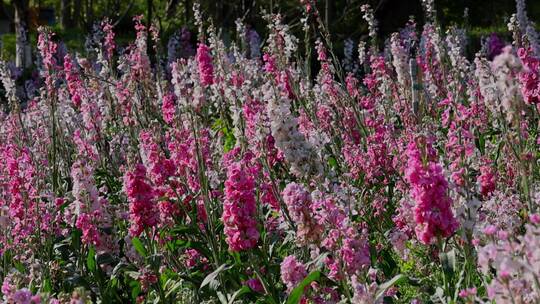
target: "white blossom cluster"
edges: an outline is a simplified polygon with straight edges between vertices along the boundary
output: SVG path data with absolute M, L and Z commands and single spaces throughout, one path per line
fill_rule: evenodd
M 490 62 L 485 58 L 479 56 L 479 53 L 475 59 L 475 75 L 478 82 L 479 88 L 485 104 L 488 109 L 493 113 L 498 113 L 498 100 L 500 93 L 494 76 L 491 70 Z
M 366 46 L 366 42 L 364 41 L 360 41 L 358 45 L 358 60 L 360 65 L 363 65 L 367 63 L 366 61 L 367 59 Z
M 529 20 L 527 14 L 525 0 L 516 0 L 516 14 L 515 16 L 517 24 L 519 28 L 520 34 L 525 36 L 530 46 L 536 55 L 540 54 L 540 50 L 539 39 L 538 34 L 535 29 L 534 23 Z
M 469 69 L 469 63 L 464 55 L 465 49 L 467 45 L 467 40 L 465 30 L 460 28 L 452 27 L 447 32 L 446 41 L 447 49 L 447 53 L 450 59 L 452 66 L 461 72 L 461 77 L 465 76 L 465 74 Z
M 285 58 L 290 59 L 297 49 L 298 43 L 298 39 L 290 33 L 289 25 L 282 23 L 282 18 L 280 14 L 275 15 L 268 15 L 264 18 L 268 20 L 269 35 L 267 40 L 269 48 L 273 54 L 282 53 L 283 51 Z
M 492 69 L 495 76 L 497 86 L 500 93 L 500 108 L 506 116 L 506 120 L 509 122 L 515 121 L 521 111 L 524 103 L 521 97 L 520 85 L 515 75 L 522 69 L 522 65 L 520 61 L 512 52 L 511 47 L 506 47 L 502 53 L 496 57 L 494 59 L 492 63 Z
M 430 22 L 434 22 L 436 17 L 436 12 L 434 2 L 434 0 L 422 0 L 422 4 L 424 8 L 425 13 L 427 18 Z
M 401 86 L 405 87 L 409 87 L 409 78 L 408 71 L 409 67 L 408 61 L 409 55 L 405 47 L 401 44 L 401 40 L 398 33 L 393 33 L 390 39 L 390 49 L 392 56 L 392 63 L 395 69 L 398 81 Z
M 361 6 L 361 10 L 363 13 L 363 19 L 368 23 L 369 37 L 374 40 L 376 40 L 377 36 L 378 24 L 377 20 L 375 18 L 373 10 L 369 4 L 365 4 Z
M 290 106 L 290 100 L 284 95 L 279 98 L 272 97 L 268 98 L 269 102 L 267 106 L 267 111 L 270 122 L 271 133 L 275 140 L 275 144 L 278 149 L 283 152 L 285 159 L 289 163 L 291 173 L 299 177 L 318 176 L 323 172 L 323 168 L 312 145 L 306 140 L 303 134 L 299 132 L 297 118 L 291 113 Z

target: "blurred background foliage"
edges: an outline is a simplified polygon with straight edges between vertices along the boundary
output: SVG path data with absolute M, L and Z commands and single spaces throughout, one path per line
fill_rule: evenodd
M 35 45 L 36 30 L 39 25 L 50 25 L 70 49 L 83 50 L 86 35 L 92 28 L 93 24 L 107 17 L 116 25 L 117 39 L 121 45 L 134 37 L 132 17 L 143 14 L 146 22 L 150 21 L 159 26 L 164 47 L 169 36 L 184 26 L 193 31 L 193 13 L 191 8 L 195 0 L 12 0 L 1 0 L 0 21 L 7 24 L 1 36 L 1 54 L 4 59 L 12 59 L 15 55 L 15 38 L 13 22 L 13 13 L 15 5 L 22 3 L 27 10 L 30 42 Z M 384 37 L 402 27 L 412 16 L 420 26 L 423 22 L 423 14 L 420 0 L 315 0 L 318 10 L 330 30 L 336 51 L 340 53 L 344 40 L 350 38 L 356 42 L 367 37 L 367 25 L 363 19 L 360 8 L 362 4 L 369 3 L 375 10 L 375 15 L 379 22 L 379 33 Z M 262 12 L 281 13 L 300 38 L 302 10 L 300 0 L 200 0 L 204 16 L 220 29 L 225 40 L 235 28 L 235 19 L 241 18 L 261 34 L 265 35 L 266 25 L 262 17 Z M 480 38 L 494 32 L 506 36 L 506 23 L 515 9 L 515 0 L 435 0 L 438 20 L 443 27 L 455 25 L 468 29 L 473 47 L 479 44 Z M 526 0 L 529 19 L 535 21 L 540 20 L 540 0 Z

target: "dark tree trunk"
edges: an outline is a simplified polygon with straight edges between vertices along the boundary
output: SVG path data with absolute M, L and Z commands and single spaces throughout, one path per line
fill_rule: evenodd
M 28 34 L 28 0 L 17 0 L 13 1 L 14 9 L 14 21 L 16 37 L 16 66 L 26 68 L 31 65 L 31 50 L 29 45 L 27 36 Z
M 325 0 L 325 24 L 328 30 L 330 30 L 330 27 L 329 29 L 332 19 L 333 21 L 335 10 L 335 0 Z
M 75 0 L 73 1 L 74 5 L 74 8 L 72 16 L 73 24 L 76 26 L 80 26 L 83 24 L 80 22 L 81 14 L 81 0 Z
M 177 0 L 170 0 L 167 2 L 166 11 L 166 17 L 169 18 L 173 17 L 176 12 L 177 7 L 179 3 L 179 1 Z
M 86 3 L 86 25 L 89 31 L 90 30 L 91 30 L 94 20 L 92 19 L 94 18 L 93 13 L 93 0 L 87 0 Z
M 60 22 L 64 30 L 72 26 L 71 11 L 71 7 L 72 1 L 70 0 L 61 0 L 61 16 L 60 14 L 61 19 Z
M 215 17 L 216 15 L 216 23 L 217 25 L 221 25 L 223 28 L 224 18 L 223 19 L 224 14 L 223 1 L 221 0 L 215 0 L 215 8 L 216 12 Z
M 152 24 L 153 14 L 153 1 L 151 0 L 147 0 L 147 28 L 149 29 Z
M 192 5 L 190 0 L 185 0 L 184 3 L 185 22 L 187 24 L 189 24 L 191 17 Z

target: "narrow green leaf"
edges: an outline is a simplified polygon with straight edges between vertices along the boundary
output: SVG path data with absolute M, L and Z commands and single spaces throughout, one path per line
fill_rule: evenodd
M 390 280 L 380 285 L 379 286 L 377 290 L 377 295 L 376 299 L 378 300 L 382 298 L 387 290 L 391 287 L 397 284 L 406 280 L 407 280 L 407 277 L 401 274 L 399 274 L 395 276 Z
M 86 261 L 86 264 L 90 272 L 94 272 L 96 269 L 95 248 L 94 250 L 94 247 L 92 245 L 89 249 Z
M 49 278 L 46 278 L 43 283 L 42 286 L 42 292 L 46 293 L 50 293 L 52 291 L 52 287 L 51 282 Z
M 306 264 L 306 267 L 310 267 L 311 265 L 315 265 L 315 268 L 320 269 L 323 265 L 326 258 L 327 258 L 329 254 L 330 253 L 327 252 L 323 253 L 318 256 L 317 257 Z
M 339 168 L 338 167 L 338 164 L 336 159 L 334 157 L 330 157 L 329 156 L 328 161 L 329 166 L 335 169 Z
M 318 280 L 320 278 L 321 272 L 319 271 L 313 271 L 307 276 L 298 285 L 298 286 L 293 289 L 288 298 L 286 304 L 298 304 L 304 292 L 304 289 L 313 282 Z
M 25 268 L 23 264 L 20 262 L 18 261 L 14 263 L 15 269 L 21 273 L 24 273 L 25 272 Z
M 227 300 L 224 294 L 223 293 L 218 291 L 217 293 L 218 297 L 218 298 L 222 304 L 228 304 L 227 301 Z
M 455 274 L 456 266 L 456 260 L 455 251 L 453 248 L 451 251 L 444 253 L 444 252 L 439 255 L 441 262 L 443 268 L 445 272 L 451 275 Z
M 148 254 L 147 253 L 146 249 L 139 238 L 135 237 L 131 240 L 134 247 L 139 254 L 143 257 L 147 257 Z
M 116 278 L 129 266 L 127 263 L 121 262 L 114 267 L 112 272 L 111 279 L 115 279 Z
M 240 296 L 242 295 L 250 292 L 250 288 L 247 286 L 243 286 L 243 287 L 237 290 L 230 298 L 228 302 L 228 304 L 233 304 L 236 299 Z
M 137 281 L 132 281 L 130 282 L 131 292 L 131 296 L 133 301 L 135 302 L 135 301 L 141 292 L 141 286 L 139 282 Z
M 219 286 L 219 282 L 216 280 L 219 274 L 220 273 L 231 268 L 233 266 L 228 266 L 227 264 L 223 264 L 214 271 L 206 276 L 202 282 L 200 288 L 201 289 L 208 285 L 211 287 L 209 288 L 215 289 Z
M 184 283 L 184 281 L 180 280 L 177 281 L 169 280 L 169 282 L 173 282 L 168 286 L 167 291 L 165 295 L 166 298 L 168 298 L 173 294 L 178 292 L 182 287 Z

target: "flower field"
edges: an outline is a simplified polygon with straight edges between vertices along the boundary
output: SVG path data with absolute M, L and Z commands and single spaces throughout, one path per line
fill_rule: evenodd
M 343 59 L 334 53 L 331 36 L 312 1 L 303 0 L 302 37 L 297 37 L 279 14 L 266 14 L 267 32 L 264 37 L 238 20 L 235 34 L 227 42 L 195 4 L 196 32 L 180 31 L 164 44 L 154 26 L 144 25 L 140 16 L 133 19 L 137 38 L 126 47 L 115 44 L 115 27 L 105 19 L 89 34 L 84 55 L 65 50 L 53 31 L 41 27 L 37 45 L 38 59 L 33 78 L 21 82 L 9 63 L 0 62 L 0 77 L 3 89 L 0 118 L 0 297 L 5 303 L 287 303 L 540 303 L 540 35 L 528 18 L 523 0 L 519 0 L 508 25 L 509 40 L 489 35 L 471 57 L 466 30 L 456 27 L 442 28 L 437 21 L 433 1 L 424 0 L 425 25 L 412 20 L 386 39 L 378 34 L 373 8 L 362 6 L 370 37 L 357 44 L 347 40 Z

